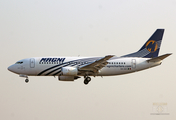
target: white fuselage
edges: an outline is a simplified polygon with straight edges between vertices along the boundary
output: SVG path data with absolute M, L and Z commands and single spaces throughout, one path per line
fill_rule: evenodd
M 107 55 L 103 57 L 60 57 L 56 56 L 44 57 L 38 57 L 23 59 L 8 67 L 8 70 L 17 74 L 21 77 L 26 77 L 25 82 L 29 82 L 28 77 L 29 76 L 58 76 L 58 80 L 63 81 L 73 81 L 81 77 L 82 76 L 84 76 L 84 84 L 86 85 L 91 81 L 91 77 L 89 76 L 109 76 L 126 74 L 150 68 L 161 64 L 162 60 L 171 55 L 172 54 L 167 54 L 159 56 L 158 56 L 162 39 L 164 33 L 164 29 L 157 29 L 153 34 L 137 52 L 132 53 L 125 55 L 121 57 L 117 57 L 113 55 Z
M 20 75 L 35 76 L 57 76 L 60 74 L 62 67 L 74 67 L 78 68 L 85 65 L 89 64 L 102 57 L 59 57 L 55 56 L 53 57 L 38 57 L 23 59 L 12 65 L 8 68 L 11 71 L 15 73 Z M 107 65 L 100 70 L 99 70 L 97 74 L 93 74 L 89 76 L 105 76 L 118 75 L 125 74 L 142 70 L 150 68 L 161 64 L 161 61 L 155 62 L 148 62 L 146 61 L 150 58 L 127 57 L 113 57 L 107 61 L 108 63 Z M 79 76 L 83 76 L 85 75 L 79 74 L 78 73 Z

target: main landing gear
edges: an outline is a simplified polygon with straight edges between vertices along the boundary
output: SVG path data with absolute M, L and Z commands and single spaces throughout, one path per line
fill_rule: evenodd
M 91 78 L 89 77 L 85 77 L 84 82 L 85 86 L 86 85 L 91 81 Z

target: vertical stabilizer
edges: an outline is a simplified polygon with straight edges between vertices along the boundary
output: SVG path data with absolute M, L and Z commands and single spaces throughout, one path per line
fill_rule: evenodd
M 159 52 L 163 36 L 164 32 L 164 29 L 157 29 L 153 34 L 148 40 L 141 48 L 139 51 L 134 53 L 123 56 L 121 57 L 138 57 L 153 58 L 158 57 Z

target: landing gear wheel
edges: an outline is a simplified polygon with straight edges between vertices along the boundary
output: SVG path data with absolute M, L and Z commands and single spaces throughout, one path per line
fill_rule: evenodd
M 89 77 L 86 78 L 90 83 L 91 79 L 90 77 Z
M 91 80 L 91 78 L 90 77 L 86 77 L 84 81 L 84 84 L 87 85 Z
M 25 79 L 25 82 L 28 83 L 30 81 L 27 79 Z
M 90 81 L 84 80 L 84 84 L 87 85 L 89 82 Z

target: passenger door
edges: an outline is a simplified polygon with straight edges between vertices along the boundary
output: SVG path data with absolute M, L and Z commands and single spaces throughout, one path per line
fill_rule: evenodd
M 136 59 L 132 59 L 131 64 L 132 62 L 132 68 L 135 69 L 136 67 Z
M 35 66 L 35 60 L 36 59 L 32 58 L 30 60 L 30 68 L 34 68 Z

